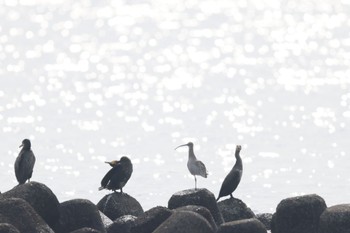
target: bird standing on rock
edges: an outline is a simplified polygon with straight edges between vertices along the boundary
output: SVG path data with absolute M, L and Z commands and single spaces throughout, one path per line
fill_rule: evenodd
M 16 178 L 19 183 L 20 184 L 24 184 L 28 179 L 29 183 L 32 176 L 34 165 L 36 160 L 34 154 L 31 149 L 31 143 L 29 139 L 24 139 L 19 147 L 23 147 L 22 148 L 18 156 L 15 161 L 15 166 L 14 164 Z
M 119 160 L 120 161 L 116 160 L 109 162 L 105 162 L 108 163 L 113 168 L 108 171 L 108 172 L 103 178 L 101 182 L 101 186 L 98 190 L 107 189 L 116 192 L 116 190 L 120 189 L 121 193 L 123 193 L 122 189 L 130 178 L 133 171 L 133 166 L 130 159 L 128 157 L 124 156 Z
M 177 147 L 176 146 L 175 150 L 180 147 L 187 146 L 189 147 L 189 158 L 187 164 L 188 169 L 195 179 L 195 189 L 197 189 L 197 182 L 196 175 L 199 175 L 205 178 L 207 178 L 207 171 L 205 166 L 204 163 L 198 160 L 197 159 L 194 153 L 193 148 L 193 143 L 191 142 L 188 143 Z
M 236 163 L 235 164 L 229 173 L 225 178 L 222 184 L 217 201 L 222 197 L 225 196 L 230 195 L 231 198 L 233 198 L 232 194 L 236 189 L 238 185 L 240 182 L 242 176 L 243 168 L 242 160 L 240 156 L 241 146 L 237 144 L 235 154 L 236 159 Z

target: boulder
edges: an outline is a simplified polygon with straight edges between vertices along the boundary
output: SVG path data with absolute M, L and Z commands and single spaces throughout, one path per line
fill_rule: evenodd
M 317 233 L 318 229 L 319 221 L 320 216 L 327 207 L 325 202 L 322 197 L 315 194 L 310 194 L 312 195 L 307 195 L 288 198 L 281 201 L 278 205 L 276 209 L 276 213 L 272 217 L 271 227 L 272 233 Z
M 53 233 L 53 231 L 47 224 L 35 211 L 25 200 L 18 198 L 5 198 L 0 200 L 0 223 L 7 223 L 12 225 L 16 228 L 21 232 L 32 233 L 38 233 L 36 232 L 45 233 Z
M 256 217 L 260 222 L 262 222 L 267 230 L 271 230 L 271 223 L 273 214 L 269 213 L 260 213 L 262 214 L 257 214 Z
M 214 233 L 211 226 L 205 218 L 198 214 L 194 212 L 190 211 L 175 211 L 172 215 L 157 228 L 153 233 Z
M 165 207 L 158 206 L 150 209 L 136 219 L 130 231 L 132 233 L 151 233 L 161 224 L 174 212 Z
M 113 223 L 114 222 L 103 213 L 100 211 L 99 212 L 100 216 L 102 221 L 105 228 Z
M 250 218 L 252 219 L 246 219 L 228 222 L 225 223 L 220 226 L 217 232 L 218 233 L 267 233 L 267 231 L 265 227 L 259 220 L 255 218 Z
M 218 231 L 217 230 L 217 226 L 211 213 L 206 207 L 193 205 L 187 205 L 189 206 L 185 206 L 177 208 L 176 211 L 192 211 L 199 214 L 205 218 L 210 224 L 211 225 L 214 232 Z
M 98 210 L 95 204 L 88 200 L 84 199 L 73 199 L 60 204 L 60 220 L 59 218 L 60 227 L 59 232 L 65 233 L 77 230 L 86 227 L 94 229 L 104 233 L 105 229 Z
M 17 228 L 16 229 L 13 225 L 6 223 L 0 223 L 0 233 L 20 233 Z
M 125 193 L 115 192 L 105 196 L 99 201 L 97 205 L 98 209 L 102 212 L 113 221 L 118 218 L 124 215 L 132 215 L 137 217 L 144 213 L 142 207 L 138 201 L 134 198 Z
M 86 227 L 70 232 L 71 233 L 101 233 L 101 232 L 95 229 L 90 228 Z
M 134 223 L 137 218 L 137 217 L 130 215 L 125 215 L 118 218 L 110 225 L 106 228 L 107 232 L 108 233 L 130 233 L 130 230 Z
M 342 204 L 340 205 L 336 205 L 328 208 L 322 213 L 320 217 L 319 228 L 319 233 L 350 233 L 350 204 Z
M 206 207 L 211 213 L 217 225 L 219 225 L 223 223 L 223 218 L 218 208 L 216 200 L 214 194 L 209 191 L 210 190 L 204 189 L 188 189 L 190 190 L 186 190 L 178 192 L 172 195 L 172 196 L 168 202 L 168 208 L 171 209 L 175 209 L 183 206 L 192 205 L 197 205 Z
M 24 184 L 15 186 L 14 188 L 2 194 L 4 198 L 19 198 L 23 199 L 33 207 L 34 209 L 50 227 L 54 230 L 56 230 L 58 224 L 59 214 L 59 202 L 57 198 L 53 192 L 46 185 L 36 182 L 29 182 Z
M 245 219 L 254 218 L 256 217 L 252 210 L 249 208 L 247 206 L 244 202 L 239 199 L 235 198 L 231 198 L 218 202 L 218 207 L 223 217 L 225 222 L 229 222 L 239 220 Z

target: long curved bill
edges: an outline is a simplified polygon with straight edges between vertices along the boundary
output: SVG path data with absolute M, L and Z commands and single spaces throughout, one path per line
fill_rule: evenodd
M 188 146 L 188 144 L 185 144 L 181 145 L 175 148 L 175 150 L 179 148 L 179 147 Z

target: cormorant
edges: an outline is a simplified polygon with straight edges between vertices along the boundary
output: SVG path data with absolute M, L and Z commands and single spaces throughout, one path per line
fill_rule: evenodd
M 122 194 L 122 189 L 130 178 L 133 171 L 133 166 L 129 158 L 125 156 L 123 156 L 119 161 L 115 160 L 110 162 L 105 162 L 111 165 L 112 167 L 103 178 L 101 182 L 101 186 L 98 190 L 107 189 L 116 192 L 119 188 Z
M 180 147 L 187 146 L 189 147 L 189 158 L 187 164 L 188 169 L 195 179 L 195 189 L 197 189 L 197 182 L 196 175 L 199 175 L 205 178 L 207 178 L 207 171 L 205 166 L 204 163 L 198 160 L 197 159 L 194 153 L 193 148 L 193 143 L 191 142 L 188 143 L 177 147 L 176 146 L 175 150 Z
M 29 139 L 24 139 L 19 147 L 23 147 L 22 148 L 18 156 L 15 161 L 15 166 L 14 164 L 16 178 L 19 183 L 19 184 L 23 184 L 28 180 L 30 183 L 30 178 L 32 177 L 33 169 L 36 160 L 34 154 L 31 149 L 31 143 Z
M 235 154 L 236 159 L 236 163 L 235 164 L 229 173 L 225 178 L 222 184 L 217 201 L 222 197 L 225 196 L 230 195 L 231 198 L 233 198 L 232 194 L 236 189 L 238 185 L 240 182 L 242 176 L 243 168 L 242 160 L 240 156 L 241 146 L 237 144 Z

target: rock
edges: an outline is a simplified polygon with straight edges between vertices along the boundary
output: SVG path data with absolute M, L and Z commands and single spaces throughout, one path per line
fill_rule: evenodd
M 215 233 L 217 230 L 217 226 L 211 213 L 206 207 L 193 205 L 187 205 L 189 206 L 185 206 L 177 208 L 176 211 L 192 211 L 197 213 L 204 217 L 210 224 L 212 227 L 212 229 Z
M 231 198 L 218 202 L 218 207 L 223 217 L 225 222 L 229 222 L 239 220 L 245 219 L 254 218 L 256 217 L 252 210 L 249 208 L 247 206 L 244 202 L 239 199 L 234 198 Z
M 86 227 L 70 232 L 71 233 L 101 233 L 101 232 L 95 229 L 90 228 Z
M 106 232 L 98 210 L 96 205 L 94 205 L 91 201 L 84 199 L 74 199 L 61 203 L 59 210 L 60 210 L 60 217 L 59 221 L 60 225 L 60 232 L 64 233 L 74 231 L 86 227 L 94 229 L 99 231 L 103 233 Z
M 35 182 L 29 182 L 24 184 L 15 186 L 14 188 L 2 194 L 4 198 L 19 198 L 23 199 L 34 208 L 34 209 L 50 227 L 54 230 L 56 230 L 58 224 L 59 214 L 59 202 L 57 198 L 53 192 L 45 185 L 41 183 Z
M 165 207 L 161 207 L 159 206 L 151 209 L 147 211 L 136 219 L 130 231 L 132 233 L 151 233 L 161 224 L 174 212 Z
M 135 220 L 136 222 L 137 217 L 130 215 L 125 215 L 118 218 L 110 225 L 106 228 L 107 232 L 108 233 L 130 233 L 130 229 L 134 224 Z
M 198 214 L 194 212 L 190 211 L 175 211 L 172 215 L 157 228 L 153 233 L 214 233 L 211 226 L 205 218 Z
M 259 221 L 263 223 L 266 229 L 269 230 L 271 229 L 271 225 L 272 217 L 273 215 L 270 213 L 260 213 L 262 214 L 257 214 L 256 216 Z
M 307 195 L 289 198 L 282 200 L 278 205 L 275 213 L 272 218 L 271 229 L 273 233 L 317 233 L 319 222 L 319 218 L 322 213 L 327 207 L 323 198 L 315 194 Z
M 174 209 L 178 208 L 182 206 L 193 205 L 197 205 L 206 207 L 211 213 L 217 225 L 219 225 L 223 223 L 223 218 L 218 208 L 214 194 L 212 193 L 206 189 L 188 189 L 190 190 L 186 190 L 178 192 L 172 195 L 172 196 L 168 202 L 168 208 L 170 209 Z
M 108 228 L 106 227 L 110 225 L 114 222 L 109 218 L 105 215 L 105 214 L 100 211 L 99 212 L 100 216 L 102 221 L 105 228 Z
M 132 215 L 137 217 L 144 213 L 142 207 L 138 201 L 132 197 L 125 193 L 124 193 L 115 192 L 105 196 L 98 202 L 97 206 L 99 210 L 112 220 L 114 220 L 124 215 Z
M 38 233 L 36 232 L 45 233 L 53 233 L 53 231 L 47 224 L 35 211 L 25 200 L 18 198 L 5 198 L 0 200 L 0 223 L 7 223 L 12 225 L 16 228 L 21 232 L 32 233 Z
M 20 231 L 12 225 L 7 223 L 0 223 L 0 233 L 20 233 Z
M 218 230 L 217 233 L 266 233 L 267 231 L 265 227 L 258 219 L 254 218 L 249 218 L 251 219 L 246 219 L 228 222 L 221 225 Z
M 350 233 L 350 204 L 342 204 L 340 205 L 336 205 L 328 208 L 322 213 L 320 217 L 319 228 L 319 233 Z

